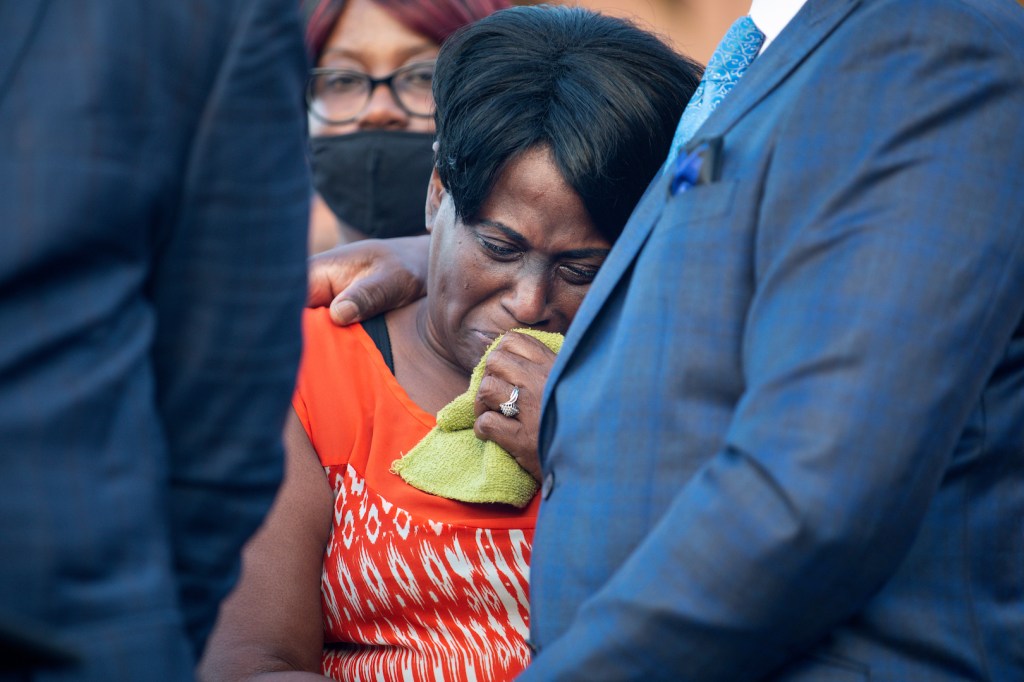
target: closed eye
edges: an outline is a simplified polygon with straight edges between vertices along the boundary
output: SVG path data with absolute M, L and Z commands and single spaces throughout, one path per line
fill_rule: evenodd
M 593 282 L 598 272 L 599 268 L 590 266 L 585 266 L 573 264 L 561 264 L 559 267 L 559 272 L 564 279 L 571 284 L 578 285 L 588 285 Z
M 512 246 L 502 242 L 498 242 L 490 240 L 481 236 L 476 237 L 483 248 L 495 259 L 503 261 L 508 261 L 516 258 L 523 252 L 518 246 Z

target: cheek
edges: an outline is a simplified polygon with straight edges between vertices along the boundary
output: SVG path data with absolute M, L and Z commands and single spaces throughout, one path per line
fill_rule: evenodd
M 448 293 L 451 298 L 458 301 L 464 308 L 472 308 L 486 301 L 493 293 L 496 286 L 495 282 L 499 279 L 494 263 L 483 257 L 470 253 L 451 265 L 448 287 Z
M 562 283 L 561 285 L 557 285 L 552 300 L 552 307 L 557 316 L 565 327 L 573 320 L 581 305 L 584 297 L 590 286 L 585 287 L 573 286 Z
M 352 123 L 339 125 L 335 124 L 327 124 L 312 116 L 308 116 L 309 128 L 309 133 L 310 137 L 331 136 L 343 135 L 352 133 L 358 131 L 358 124 Z
M 443 236 L 436 258 L 432 264 L 432 276 L 428 288 L 432 299 L 436 299 L 450 324 L 458 324 L 473 305 L 478 283 L 488 277 L 487 271 L 474 252 L 474 246 L 472 240 L 463 235 L 456 236 L 449 233 Z
M 510 277 L 507 265 L 495 262 L 480 253 L 470 244 L 468 250 L 457 263 L 452 263 L 446 296 L 452 311 L 458 319 L 456 324 L 468 327 L 489 329 L 506 322 L 505 318 L 498 310 L 501 293 Z
M 409 116 L 409 123 L 406 129 L 411 132 L 417 132 L 432 133 L 436 132 L 435 122 L 432 116 L 427 118 L 421 117 L 415 117 Z

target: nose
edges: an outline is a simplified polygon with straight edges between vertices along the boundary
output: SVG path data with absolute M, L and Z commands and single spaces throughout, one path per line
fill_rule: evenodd
M 536 328 L 543 328 L 550 322 L 549 293 L 550 284 L 547 277 L 539 274 L 524 274 L 517 279 L 515 283 L 508 291 L 502 301 L 506 310 L 516 321 L 517 325 Z
M 357 124 L 361 130 L 375 129 L 392 130 L 401 130 L 408 126 L 409 118 L 396 101 L 389 88 L 384 84 L 377 84 L 372 92 L 367 104 L 357 118 Z

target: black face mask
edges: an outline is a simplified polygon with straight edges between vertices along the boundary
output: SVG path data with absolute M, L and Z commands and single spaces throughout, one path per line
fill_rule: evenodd
M 310 139 L 311 162 L 314 187 L 336 216 L 353 228 L 373 238 L 388 238 L 425 233 L 424 207 L 428 183 L 433 165 L 433 133 L 372 130 L 342 135 L 314 137 Z

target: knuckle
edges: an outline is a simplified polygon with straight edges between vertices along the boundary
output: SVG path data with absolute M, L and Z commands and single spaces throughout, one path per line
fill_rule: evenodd
M 474 424 L 474 431 L 476 435 L 482 438 L 486 438 L 495 434 L 493 413 L 485 412 L 477 418 Z
M 488 370 L 495 370 L 499 369 L 504 365 L 505 361 L 504 357 L 505 353 L 503 346 L 502 347 L 503 339 L 488 355 L 485 364 Z
M 513 348 L 521 347 L 528 344 L 535 339 L 519 331 L 514 331 L 506 335 L 506 339 L 510 346 Z
M 485 373 L 482 378 L 479 389 L 477 393 L 477 400 L 484 401 L 494 392 L 497 379 L 491 374 Z

